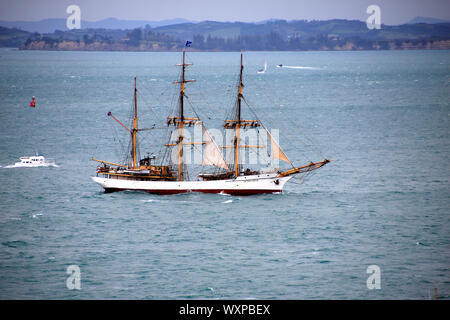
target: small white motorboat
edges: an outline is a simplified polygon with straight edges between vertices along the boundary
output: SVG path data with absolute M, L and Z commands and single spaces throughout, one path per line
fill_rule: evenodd
M 48 166 L 52 166 L 57 167 L 57 166 L 54 159 L 47 159 L 43 156 L 42 155 L 38 155 L 34 156 L 20 157 L 20 162 L 16 162 L 13 167 L 33 167 Z

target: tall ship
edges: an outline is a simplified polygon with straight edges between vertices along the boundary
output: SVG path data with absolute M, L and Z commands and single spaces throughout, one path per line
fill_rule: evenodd
M 124 128 L 130 135 L 130 147 L 127 153 L 126 160 L 122 163 L 118 163 L 91 158 L 95 161 L 100 163 L 92 180 L 104 188 L 105 192 L 111 192 L 127 190 L 145 191 L 154 194 L 174 194 L 191 192 L 214 193 L 221 193 L 233 195 L 246 195 L 282 192 L 286 183 L 296 175 L 301 175 L 319 169 L 331 161 L 326 158 L 317 162 L 311 162 L 298 166 L 294 165 L 281 148 L 275 138 L 257 117 L 250 119 L 243 117 L 244 98 L 243 91 L 244 86 L 243 79 L 243 51 L 240 57 L 240 67 L 234 106 L 229 115 L 223 122 L 223 130 L 227 131 L 232 138 L 227 145 L 221 145 L 216 142 L 196 112 L 194 116 L 187 114 L 185 104 L 186 96 L 185 91 L 187 83 L 194 82 L 185 78 L 186 70 L 193 63 L 186 63 L 186 47 L 182 52 L 182 63 L 177 65 L 181 68 L 180 80 L 173 82 L 179 86 L 176 113 L 168 116 L 164 125 L 172 129 L 172 136 L 162 147 L 171 150 L 158 159 L 148 156 L 141 158 L 138 149 L 138 133 L 150 128 L 140 128 L 138 120 L 138 93 L 136 76 L 134 79 L 134 101 L 132 109 L 132 128 L 125 125 L 110 112 L 107 113 Z M 290 167 L 286 169 L 272 168 L 263 170 L 246 168 L 244 161 L 243 151 L 252 148 L 262 148 L 264 144 L 248 145 L 242 137 L 244 132 L 252 129 L 257 129 L 265 132 L 271 147 L 271 156 L 278 161 L 286 162 Z M 184 149 L 189 146 L 202 149 L 202 157 L 201 166 L 210 168 L 209 172 L 203 172 L 196 174 L 195 178 L 190 178 L 185 161 Z M 185 130 L 196 126 L 201 128 L 202 136 L 201 141 L 191 141 L 185 138 Z M 231 157 L 225 157 L 226 150 Z

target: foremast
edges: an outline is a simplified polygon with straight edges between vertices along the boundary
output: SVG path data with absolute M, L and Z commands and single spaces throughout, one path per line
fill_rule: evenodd
M 244 85 L 243 80 L 243 72 L 244 68 L 243 63 L 243 52 L 241 49 L 240 67 L 239 80 L 237 98 L 235 119 L 231 120 L 225 120 L 224 128 L 229 129 L 235 129 L 235 136 L 233 145 L 234 151 L 234 175 L 236 179 L 240 174 L 240 168 L 239 164 L 240 158 L 240 148 L 262 147 L 258 145 L 254 146 L 240 145 L 241 128 L 245 128 L 249 127 L 256 128 L 261 126 L 266 132 L 270 140 L 273 158 L 284 161 L 290 164 L 292 168 L 284 171 L 278 171 L 278 176 L 282 177 L 309 172 L 318 169 L 332 161 L 327 159 L 317 162 L 311 162 L 308 164 L 303 166 L 297 167 L 292 163 L 281 148 L 276 140 L 272 136 L 268 129 L 263 125 L 259 119 L 255 120 L 243 120 L 241 117 L 241 108 L 243 97 L 243 89 Z
M 235 141 L 234 145 L 235 159 L 235 177 L 238 177 L 240 173 L 239 163 L 240 147 L 239 143 L 240 141 L 240 136 L 241 114 L 241 103 L 243 95 L 243 93 L 242 95 L 244 85 L 243 82 L 243 68 L 244 70 L 243 61 L 243 53 L 241 49 L 240 68 L 239 83 L 238 87 L 237 104 L 236 125 L 235 130 Z
M 224 129 L 235 129 L 235 134 L 232 149 L 233 147 L 234 153 L 234 177 L 237 178 L 240 174 L 241 169 L 239 164 L 240 160 L 240 149 L 243 148 L 256 147 L 260 146 L 246 146 L 240 144 L 241 128 L 251 127 L 255 128 L 260 126 L 259 120 L 243 120 L 241 116 L 241 111 L 243 95 L 243 89 L 244 85 L 243 80 L 243 72 L 244 68 L 243 63 L 243 51 L 241 50 L 239 79 L 237 96 L 236 105 L 236 111 L 234 119 L 224 120 Z

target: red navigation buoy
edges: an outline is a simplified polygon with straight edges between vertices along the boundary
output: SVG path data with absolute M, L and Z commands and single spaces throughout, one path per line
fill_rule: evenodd
M 30 103 L 30 107 L 35 107 L 36 106 L 35 97 L 34 95 L 32 98 L 32 101 Z

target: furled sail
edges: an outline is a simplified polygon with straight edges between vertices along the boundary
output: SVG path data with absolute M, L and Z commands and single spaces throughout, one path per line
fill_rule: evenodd
M 203 125 L 203 136 L 205 147 L 203 153 L 203 159 L 202 164 L 203 166 L 207 165 L 211 165 L 223 168 L 229 170 L 229 168 L 224 159 L 222 154 L 217 145 Z

